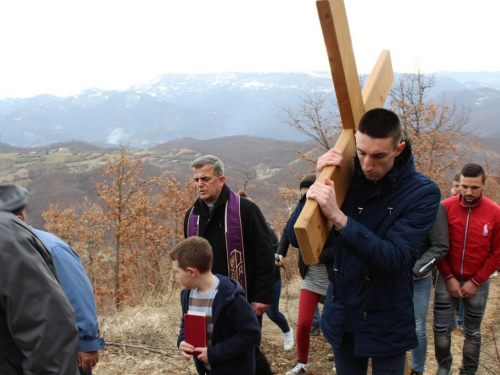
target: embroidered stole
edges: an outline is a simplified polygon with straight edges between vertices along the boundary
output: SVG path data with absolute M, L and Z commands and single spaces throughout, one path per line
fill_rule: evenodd
M 239 282 L 247 295 L 246 280 L 246 275 L 244 254 L 243 237 L 241 225 L 240 204 L 240 196 L 232 191 L 230 191 L 230 195 L 225 207 L 225 230 L 226 248 L 228 263 L 228 276 L 233 279 Z M 195 236 L 199 236 L 199 215 L 193 214 L 194 207 L 193 206 L 188 219 L 188 237 Z

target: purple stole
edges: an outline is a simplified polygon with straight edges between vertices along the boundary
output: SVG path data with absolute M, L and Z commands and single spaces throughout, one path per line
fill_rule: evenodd
M 240 208 L 240 196 L 232 191 L 230 191 L 230 195 L 225 207 L 225 227 L 226 247 L 228 263 L 228 276 L 233 279 L 239 282 L 247 294 L 246 281 L 246 275 L 244 255 L 243 234 L 242 235 Z M 188 237 L 199 236 L 199 215 L 193 214 L 194 206 L 189 214 L 188 223 Z

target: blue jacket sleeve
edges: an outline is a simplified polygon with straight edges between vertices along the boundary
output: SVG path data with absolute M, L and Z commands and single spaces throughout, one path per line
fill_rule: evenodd
M 182 289 L 180 298 L 181 302 L 181 308 L 182 312 L 181 317 L 181 321 L 177 342 L 177 347 L 179 347 L 181 342 L 184 341 L 185 337 L 184 328 L 184 314 L 187 313 L 188 309 L 188 303 L 190 290 L 186 289 Z
M 61 286 L 75 312 L 76 323 L 79 333 L 79 352 L 88 352 L 98 350 L 102 350 L 105 346 L 105 342 L 100 336 L 98 326 L 98 322 L 93 290 L 92 286 L 89 280 L 77 254 L 69 245 L 57 237 L 45 232 L 34 230 L 36 234 L 48 249 L 51 252 L 60 281 Z

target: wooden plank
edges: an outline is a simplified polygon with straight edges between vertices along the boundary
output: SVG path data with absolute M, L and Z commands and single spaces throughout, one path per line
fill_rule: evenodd
M 342 0 L 317 0 L 316 5 L 325 43 L 338 104 L 342 125 L 344 129 L 354 129 L 365 111 L 360 86 L 350 35 L 344 3 Z
M 343 0 L 317 0 L 316 4 L 327 51 L 342 123 L 344 129 L 334 148 L 344 152 L 343 168 L 328 167 L 324 169 L 318 180 L 323 184 L 325 176 L 334 181 L 338 205 L 341 206 L 346 195 L 353 175 L 354 167 L 353 159 L 356 151 L 355 146 L 354 131 L 365 110 L 383 106 L 394 79 L 389 50 L 383 50 L 361 94 L 361 92 Z M 323 216 L 316 200 L 308 199 L 294 227 L 303 259 L 306 264 L 318 264 L 320 254 L 332 227 L 331 223 Z M 347 133 L 348 128 L 351 132 Z
M 304 262 L 309 265 L 318 263 L 320 254 L 332 227 L 332 223 L 324 217 L 316 201 L 312 199 L 308 199 L 301 213 L 294 226 L 295 231 Z M 344 129 L 341 133 L 334 148 L 343 152 L 344 156 L 344 160 L 342 168 L 332 166 L 324 168 L 317 181 L 324 182 L 325 177 L 331 178 L 334 182 L 334 187 L 339 208 L 345 198 L 354 172 L 354 165 L 353 161 L 356 151 L 355 146 L 354 133 L 354 129 Z M 346 185 L 345 181 L 349 181 Z
M 389 50 L 383 50 L 380 55 L 362 91 L 364 106 L 366 111 L 376 108 L 383 107 L 383 106 L 391 88 L 394 78 L 391 59 Z

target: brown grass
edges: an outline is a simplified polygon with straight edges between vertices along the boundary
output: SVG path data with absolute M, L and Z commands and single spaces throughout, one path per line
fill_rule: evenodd
M 171 300 L 161 301 L 162 307 L 141 307 L 129 308 L 114 314 L 101 315 L 101 332 L 108 343 L 107 348 L 101 352 L 101 359 L 94 371 L 95 375 L 135 374 L 140 375 L 171 374 L 196 374 L 192 361 L 186 361 L 179 355 L 176 344 L 180 315 L 180 306 L 177 292 Z M 490 295 L 485 318 L 483 322 L 483 342 L 480 368 L 477 375 L 496 374 L 500 373 L 500 369 L 492 332 L 500 338 L 500 331 L 498 324 L 500 317 L 498 313 L 499 302 L 500 278 L 491 278 Z M 262 347 L 276 374 L 283 374 L 296 364 L 296 350 L 288 352 L 283 351 L 283 337 L 279 328 L 266 317 L 264 317 Z M 309 360 L 309 375 L 330 374 L 332 365 L 326 358 L 331 348 L 323 336 L 311 337 L 311 346 Z M 291 326 L 295 328 L 297 317 L 298 295 L 300 281 L 296 276 L 289 282 L 284 278 L 280 309 L 287 317 Z M 434 374 L 437 368 L 434 353 L 432 323 L 432 301 L 428 316 L 428 338 L 429 342 L 426 369 L 427 374 Z M 461 358 L 460 352 L 463 341 L 461 334 L 455 330 L 452 339 L 452 347 L 454 358 L 453 371 L 457 371 Z

